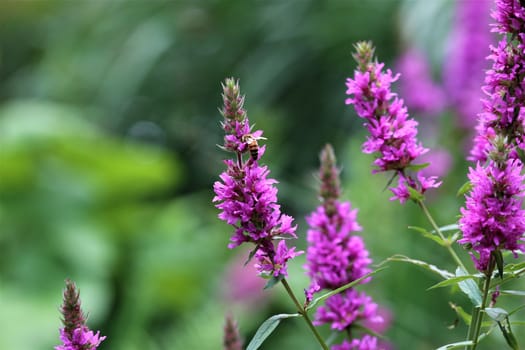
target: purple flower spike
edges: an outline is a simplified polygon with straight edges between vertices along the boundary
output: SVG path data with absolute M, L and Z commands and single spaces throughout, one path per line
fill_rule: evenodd
M 60 340 L 64 343 L 61 345 L 55 346 L 55 350 L 95 350 L 106 337 L 104 336 L 100 336 L 100 332 L 95 333 L 86 326 L 86 320 L 81 308 L 79 296 L 79 293 L 74 283 L 69 280 L 66 280 L 66 288 L 63 297 L 63 303 L 61 307 L 61 312 L 63 316 L 63 321 L 64 327 L 59 330 L 60 334 Z
M 378 167 L 372 172 L 384 172 L 394 170 L 399 177 L 398 187 L 390 188 L 394 194 L 393 199 L 398 199 L 402 203 L 407 199 L 400 193 L 405 191 L 407 186 L 411 187 L 421 194 L 430 187 L 438 187 L 440 183 L 434 180 L 431 186 L 429 181 L 425 184 L 417 184 L 419 177 L 414 178 L 407 174 L 410 167 L 414 165 L 413 161 L 428 151 L 416 138 L 417 134 L 417 122 L 408 116 L 407 110 L 403 102 L 391 89 L 391 84 L 398 79 L 399 74 L 393 75 L 392 70 L 383 70 L 385 64 L 373 62 L 374 48 L 370 42 L 361 42 L 355 45 L 357 51 L 354 57 L 358 64 L 358 68 L 354 73 L 354 78 L 348 78 L 346 83 L 347 87 L 346 93 L 350 96 L 345 102 L 353 105 L 359 117 L 365 120 L 364 126 L 368 129 L 369 135 L 362 147 L 363 152 L 377 154 L 374 164 Z
M 323 289 L 334 290 L 364 276 L 371 271 L 369 267 L 371 260 L 362 238 L 354 233 L 362 230 L 356 220 L 357 210 L 352 208 L 350 202 L 341 202 L 339 198 L 341 192 L 339 174 L 334 153 L 331 146 L 327 145 L 321 153 L 320 180 L 320 198 L 322 203 L 306 220 L 309 225 L 307 236 L 308 244 L 305 269 L 311 280 L 311 285 L 305 292 L 307 305 L 313 299 L 313 295 Z M 318 308 L 314 324 L 318 325 L 329 323 L 332 329 L 340 331 L 346 331 L 349 335 L 356 324 L 370 328 L 379 329 L 378 325 L 383 323 L 382 317 L 378 314 L 377 305 L 363 292 L 359 292 L 351 288 L 327 298 L 325 305 Z M 348 341 L 331 349 L 361 349 L 359 340 L 355 339 L 350 343 Z M 371 279 L 367 278 L 360 283 L 366 283 Z M 363 344 L 368 343 L 367 339 Z
M 492 160 L 485 168 L 478 164 L 475 168 L 471 168 L 468 176 L 473 187 L 466 199 L 466 207 L 461 209 L 462 216 L 459 222 L 464 237 L 457 241 L 465 245 L 471 246 L 475 253 L 471 254 L 477 269 L 482 272 L 488 272 L 492 252 L 503 249 L 515 252 L 520 251 L 525 252 L 523 232 L 525 232 L 525 212 L 522 208 L 525 186 L 523 182 L 525 176 L 521 174 L 523 166 L 519 160 L 510 159 L 500 167 Z
M 222 126 L 226 134 L 222 149 L 235 153 L 234 159 L 224 160 L 227 168 L 220 176 L 220 181 L 214 182 L 214 187 L 216 207 L 221 210 L 218 217 L 234 227 L 234 233 L 231 238 L 228 247 L 232 249 L 244 243 L 250 242 L 256 245 L 254 256 L 256 260 L 256 268 L 261 275 L 278 277 L 287 275 L 287 261 L 303 252 L 296 252 L 294 248 L 288 248 L 283 238 L 296 238 L 295 232 L 296 227 L 293 223 L 293 218 L 281 213 L 277 200 L 276 180 L 268 177 L 269 171 L 267 167 L 257 164 L 266 151 L 264 146 L 259 147 L 257 140 L 263 139 L 261 130 L 252 131 L 246 112 L 243 107 L 244 97 L 240 93 L 239 83 L 232 79 L 227 79 L 223 85 L 223 95 L 224 105 L 220 112 L 224 118 Z M 279 239 L 277 246 L 273 243 Z M 245 153 L 249 157 L 244 160 Z

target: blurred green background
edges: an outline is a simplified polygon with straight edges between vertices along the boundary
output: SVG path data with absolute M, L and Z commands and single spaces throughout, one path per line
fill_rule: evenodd
M 410 225 L 428 226 L 414 205 L 389 202 L 389 192 L 383 190 L 389 176 L 369 176 L 372 158 L 359 152 L 366 134 L 352 108 L 345 106 L 345 80 L 355 68 L 351 55 L 353 42 L 365 39 L 375 42 L 378 56 L 390 66 L 410 42 L 428 54 L 434 74 L 439 77 L 455 1 L 336 0 L 260 1 L 0 1 L 0 349 L 48 349 L 58 344 L 59 308 L 65 277 L 77 282 L 91 329 L 99 329 L 107 338 L 99 349 L 220 349 L 225 314 L 229 312 L 237 318 L 243 337 L 248 340 L 261 322 L 274 313 L 293 312 L 293 307 L 280 288 L 263 293 L 251 267 L 241 268 L 246 251 L 230 251 L 226 247 L 232 229 L 216 218 L 218 211 L 211 205 L 212 185 L 224 167 L 221 160 L 229 156 L 217 148 L 223 135 L 219 125 L 220 81 L 229 76 L 239 77 L 251 122 L 265 131 L 267 150 L 264 160 L 279 183 L 279 198 L 285 212 L 294 216 L 299 226 L 299 247 L 305 249 L 305 216 L 317 206 L 315 175 L 319 150 L 327 141 L 333 144 L 343 170 L 344 197 L 358 208 L 363 237 L 376 264 L 397 252 L 453 269 L 446 253 L 406 228 Z M 466 330 L 447 303 L 452 300 L 469 309 L 466 298 L 447 289 L 425 290 L 439 280 L 422 269 L 394 262 L 363 288 L 393 315 L 387 337 L 395 349 L 429 349 L 464 338 Z M 466 164 L 451 110 L 440 115 L 441 133 L 435 142 L 450 150 L 455 160 L 442 188 L 431 196 L 429 205 L 441 225 L 455 222 L 463 201 L 454 194 L 465 180 Z M 262 349 L 318 349 L 301 320 L 285 320 Z M 290 265 L 291 283 L 298 294 L 309 284 L 302 270 L 304 255 Z

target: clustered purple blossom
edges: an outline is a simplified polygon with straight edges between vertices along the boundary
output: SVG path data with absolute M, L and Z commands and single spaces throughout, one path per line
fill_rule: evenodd
M 507 142 L 521 149 L 525 148 L 524 136 L 525 108 L 525 83 L 523 79 L 525 75 L 525 9 L 518 0 L 497 0 L 496 8 L 492 15 L 496 22 L 493 26 L 493 31 L 502 34 L 502 38 L 496 46 L 490 46 L 491 53 L 487 58 L 492 61 L 492 66 L 486 73 L 485 84 L 482 90 L 487 96 L 483 101 L 483 110 L 478 117 L 477 133 L 471 153 L 470 160 L 485 162 L 488 158 L 494 142 L 498 135 L 506 138 Z
M 497 47 L 491 46 L 491 53 L 489 57 L 493 62 L 492 68 L 486 72 L 486 84 L 483 89 L 487 96 L 483 103 L 483 111 L 479 116 L 478 133 L 475 139 L 475 145 L 471 153 L 471 159 L 478 162 L 476 166 L 471 168 L 468 176 L 472 185 L 471 192 L 467 195 L 465 208 L 461 209 L 462 216 L 459 222 L 463 236 L 458 242 L 474 249 L 471 254 L 477 269 L 488 275 L 492 273 L 496 256 L 503 250 L 524 252 L 525 212 L 522 208 L 525 187 L 523 183 L 525 177 L 521 174 L 523 165 L 519 157 L 519 150 L 524 148 L 524 133 L 525 99 L 523 77 L 525 73 L 525 8 L 516 0 L 497 0 L 493 17 L 496 21 L 493 30 L 504 35 Z
M 346 104 L 353 104 L 358 116 L 365 119 L 365 126 L 370 134 L 362 146 L 363 152 L 378 154 L 374 164 L 378 167 L 372 172 L 384 172 L 393 170 L 399 178 L 397 187 L 392 187 L 391 191 L 395 194 L 391 199 L 396 199 L 403 203 L 410 198 L 409 187 L 421 194 L 425 193 L 428 189 L 437 187 L 442 183 L 436 181 L 436 176 L 426 177 L 419 172 L 415 178 L 407 172 L 414 167 L 413 161 L 428 151 L 416 138 L 417 134 L 417 122 L 408 116 L 407 110 L 402 99 L 398 98 L 397 94 L 391 91 L 391 84 L 398 79 L 399 74 L 393 75 L 391 70 L 383 71 L 384 63 L 373 62 L 374 48 L 370 42 L 361 42 L 356 45 L 357 52 L 354 56 L 359 66 L 354 73 L 354 78 L 348 78 L 346 83 L 347 87 L 346 93 L 351 96 L 345 100 Z
M 466 207 L 461 209 L 462 216 L 459 222 L 464 236 L 457 242 L 471 245 L 477 256 L 471 253 L 477 269 L 481 271 L 488 271 L 491 255 L 496 250 L 504 249 L 515 252 L 525 250 L 523 233 L 525 232 L 525 212 L 522 208 L 525 186 L 523 182 L 525 176 L 521 174 L 523 166 L 520 160 L 514 159 L 509 159 L 501 167 L 491 160 L 487 166 L 482 166 L 478 164 L 475 168 L 471 168 L 468 176 L 473 187 L 466 200 Z
M 473 129 L 476 124 L 476 118 L 482 107 L 480 101 L 482 94 L 479 86 L 483 83 L 484 71 L 489 68 L 486 58 L 486 50 L 492 42 L 493 38 L 489 29 L 490 15 L 490 10 L 493 0 L 468 0 L 455 2 L 456 9 L 453 27 L 449 40 L 447 57 L 444 69 L 444 83 L 449 100 L 459 116 L 459 125 L 466 129 Z
M 224 118 L 222 126 L 225 132 L 223 149 L 235 153 L 235 159 L 224 160 L 227 168 L 220 176 L 220 181 L 215 182 L 214 186 L 215 196 L 212 202 L 217 202 L 216 207 L 221 210 L 219 218 L 235 228 L 234 233 L 230 240 L 229 248 L 234 248 L 244 243 L 250 242 L 256 245 L 254 255 L 258 272 L 264 276 L 283 277 L 287 275 L 287 261 L 302 253 L 295 251 L 295 247 L 287 248 L 285 238 L 289 237 L 296 238 L 293 217 L 281 213 L 277 200 L 276 180 L 268 178 L 269 172 L 267 166 L 262 166 L 257 163 L 265 151 L 265 146 L 258 147 L 253 144 L 262 137 L 262 130 L 252 132 L 246 112 L 243 108 L 244 98 L 240 93 L 239 83 L 232 79 L 227 79 L 223 85 L 223 98 L 224 104 L 221 113 Z M 244 153 L 248 153 L 248 160 L 243 159 Z M 273 243 L 278 240 L 277 246 Z
M 63 321 L 64 327 L 60 329 L 60 340 L 64 343 L 61 345 L 55 346 L 55 350 L 95 350 L 106 337 L 101 335 L 97 330 L 96 334 L 87 327 L 85 317 L 81 309 L 79 293 L 74 283 L 69 280 L 66 280 L 66 289 L 64 290 L 63 301 L 61 308 L 61 312 L 63 316 Z
M 357 210 L 352 208 L 350 202 L 343 202 L 339 200 L 340 190 L 338 170 L 335 163 L 335 157 L 331 146 L 327 145 L 321 153 L 321 163 L 320 172 L 321 184 L 320 195 L 322 203 L 311 215 L 306 218 L 309 228 L 307 232 L 307 238 L 308 244 L 305 269 L 311 280 L 311 287 L 305 291 L 308 303 L 312 298 L 313 294 L 322 289 L 334 290 L 364 276 L 370 272 L 369 266 L 371 260 L 361 237 L 352 234 L 362 229 L 356 221 Z M 332 329 L 349 332 L 357 324 L 372 328 L 383 323 L 383 319 L 378 313 L 377 306 L 369 296 L 352 288 L 350 288 L 327 299 L 325 305 L 318 308 L 314 322 L 315 325 L 330 324 Z M 332 350 L 351 349 L 379 349 L 376 338 L 366 335 L 361 339 L 354 339 L 350 342 L 346 341 L 342 344 L 333 346 Z M 360 283 L 367 283 L 371 278 L 367 278 Z

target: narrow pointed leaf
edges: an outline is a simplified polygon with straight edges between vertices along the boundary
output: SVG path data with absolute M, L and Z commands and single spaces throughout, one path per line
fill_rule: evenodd
M 497 322 L 498 325 L 507 343 L 511 349 L 515 350 L 519 350 L 519 346 L 517 340 L 512 332 L 511 325 L 507 315 L 504 322 Z
M 445 287 L 460 284 L 458 283 L 469 279 L 475 278 L 475 276 L 473 275 L 467 275 L 463 276 L 460 276 L 449 278 L 434 285 L 427 289 L 429 290 L 437 288 Z
M 402 255 L 395 255 L 387 259 L 387 261 L 394 261 L 405 262 L 419 266 L 424 268 L 427 270 L 437 274 L 442 277 L 442 278 L 447 279 L 454 277 L 454 275 L 450 272 L 439 268 L 434 265 L 428 263 L 424 261 L 413 259 L 410 258 Z
M 420 202 L 424 200 L 424 197 L 420 192 L 413 188 L 409 186 L 407 186 L 408 191 L 410 196 L 410 199 L 414 200 L 416 202 Z
M 459 225 L 455 223 L 456 224 L 451 224 L 440 227 L 439 229 L 441 232 L 454 231 L 459 230 Z M 436 231 L 432 231 L 433 233 Z
M 436 350 L 446 350 L 459 348 L 463 348 L 466 346 L 471 346 L 473 345 L 473 341 L 469 340 L 467 341 L 462 341 L 454 343 L 451 343 L 440 347 Z
M 352 287 L 358 284 L 362 281 L 366 279 L 387 268 L 388 267 L 381 267 L 365 275 L 360 278 L 353 281 L 334 290 L 324 294 L 315 299 L 310 303 L 306 309 L 307 310 L 309 310 L 316 306 L 318 303 L 323 301 L 331 296 L 342 292 L 347 289 Z
M 449 303 L 451 307 L 456 313 L 463 321 L 467 326 L 470 326 L 471 321 L 472 317 L 471 315 L 464 311 L 462 307 L 454 304 L 453 303 Z
M 446 246 L 446 244 L 440 237 L 433 234 L 429 232 L 423 228 L 414 226 L 409 226 L 408 228 L 412 230 L 416 231 L 422 234 L 423 237 L 428 238 L 434 241 L 440 245 L 442 246 Z
M 503 295 L 520 296 L 525 296 L 525 291 L 513 290 L 502 290 L 501 289 L 500 294 Z
M 497 250 L 492 253 L 495 259 L 496 264 L 500 278 L 503 278 L 503 265 L 504 265 L 502 253 L 500 250 Z
M 477 284 L 470 277 L 469 279 L 459 282 L 458 284 L 460 288 L 469 298 L 475 307 L 480 307 L 482 303 L 482 299 L 481 292 Z M 459 266 L 456 271 L 456 276 L 459 277 L 469 275 Z
M 501 322 L 506 319 L 509 315 L 507 311 L 501 308 L 485 308 L 485 312 L 489 317 L 495 321 L 500 322 Z
M 283 319 L 294 317 L 300 317 L 300 314 L 278 314 L 271 317 L 264 321 L 258 329 L 256 333 L 248 345 L 246 350 L 254 350 L 258 349 L 270 334 L 274 331 L 281 321 Z
M 472 187 L 472 183 L 469 181 L 467 181 L 467 182 L 463 184 L 457 192 L 457 195 L 458 197 L 464 195 L 471 190 Z
M 263 289 L 265 290 L 271 288 L 280 282 L 284 277 L 283 275 L 278 275 L 280 276 L 276 277 L 272 275 L 268 281 Z
M 406 167 L 411 170 L 416 171 L 423 169 L 429 166 L 431 164 L 429 163 L 424 163 L 420 164 L 412 164 Z

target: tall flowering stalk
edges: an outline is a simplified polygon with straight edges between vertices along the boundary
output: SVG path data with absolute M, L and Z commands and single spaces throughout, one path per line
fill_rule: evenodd
M 106 337 L 104 336 L 100 336 L 100 332 L 94 333 L 86 326 L 86 319 L 82 310 L 79 296 L 79 292 L 73 282 L 69 280 L 66 280 L 66 287 L 63 294 L 63 303 L 61 307 L 61 312 L 63 316 L 62 320 L 64 327 L 60 329 L 60 340 L 64 343 L 61 345 L 55 346 L 55 350 L 95 350 Z
M 277 190 L 275 185 L 277 181 L 268 177 L 269 173 L 268 167 L 259 165 L 259 161 L 265 151 L 265 146 L 258 147 L 257 140 L 262 138 L 262 130 L 252 132 L 246 112 L 243 107 L 245 97 L 240 94 L 239 84 L 233 79 L 227 79 L 223 85 L 223 106 L 221 113 L 225 120 L 221 124 L 226 134 L 222 148 L 227 151 L 234 153 L 234 159 L 228 159 L 224 161 L 227 168 L 220 176 L 220 181 L 215 182 L 214 189 L 216 195 L 212 200 L 221 211 L 219 215 L 220 219 L 233 226 L 234 233 L 230 240 L 229 248 L 234 248 L 244 243 L 251 243 L 255 245 L 254 255 L 258 272 L 263 276 L 281 278 L 287 276 L 287 261 L 302 253 L 287 247 L 285 238 L 297 238 L 295 233 L 296 227 L 292 224 L 293 218 L 280 212 L 280 207 L 277 203 Z
M 350 202 L 343 202 L 339 200 L 340 195 L 339 172 L 336 166 L 335 156 L 331 146 L 327 145 L 321 153 L 320 176 L 321 180 L 320 197 L 322 203 L 311 215 L 306 218 L 309 228 L 307 234 L 308 245 L 306 270 L 312 281 L 310 288 L 306 291 L 307 299 L 311 299 L 313 294 L 321 289 L 334 290 L 362 277 L 371 271 L 368 266 L 372 262 L 361 237 L 352 233 L 362 230 L 356 220 L 357 210 L 352 208 Z M 333 346 L 333 350 L 357 349 L 362 350 L 380 348 L 375 337 L 368 335 L 354 339 L 357 324 L 373 327 L 383 322 L 382 317 L 377 314 L 377 306 L 366 293 L 350 288 L 340 293 L 329 297 L 324 306 L 318 308 L 314 325 L 330 324 L 332 329 L 348 334 L 349 339 L 345 339 L 342 344 Z M 360 282 L 366 283 L 369 278 Z
M 516 0 L 497 0 L 496 8 L 492 15 L 496 22 L 493 26 L 493 30 L 503 35 L 497 47 L 491 46 L 491 54 L 488 58 L 493 61 L 492 68 L 486 72 L 486 84 L 483 89 L 487 96 L 483 103 L 483 111 L 479 116 L 478 132 L 472 152 L 472 159 L 479 163 L 468 171 L 473 190 L 467 195 L 466 206 L 461 211 L 460 226 L 463 232 L 463 238 L 458 242 L 473 248 L 472 256 L 477 269 L 489 276 L 494 267 L 491 261 L 501 250 L 524 251 L 525 212 L 522 208 L 525 187 L 522 172 L 523 165 L 518 155 L 524 147 L 525 87 L 523 80 L 525 76 L 525 8 Z
M 384 63 L 378 63 L 374 58 L 374 48 L 370 42 L 360 42 L 355 45 L 356 51 L 354 57 L 359 65 L 352 78 L 348 78 L 346 83 L 347 87 L 346 93 L 350 96 L 345 102 L 353 105 L 359 117 L 365 120 L 364 124 L 370 133 L 362 148 L 363 152 L 376 154 L 374 173 L 381 172 L 394 171 L 399 180 L 396 186 L 390 188 L 394 195 L 392 199 L 403 203 L 410 198 L 413 191 L 422 195 L 430 188 L 438 187 L 441 183 L 436 181 L 434 176 L 426 177 L 422 175 L 414 161 L 428 151 L 417 139 L 417 122 L 409 116 L 403 102 L 391 89 L 391 84 L 398 79 L 399 74 L 393 75 L 391 70 L 383 71 Z M 410 169 L 414 170 L 414 174 L 410 174 Z
M 288 261 L 303 253 L 287 246 L 286 239 L 297 238 L 292 217 L 281 213 L 277 200 L 276 180 L 268 178 L 269 172 L 267 167 L 258 164 L 265 151 L 265 146 L 259 147 L 257 140 L 263 139 L 261 130 L 253 131 L 243 106 L 245 97 L 241 95 L 239 83 L 230 77 L 223 83 L 223 107 L 220 111 L 224 119 L 221 125 L 225 132 L 224 143 L 221 148 L 234 154 L 233 159 L 225 159 L 226 169 L 220 176 L 220 181 L 215 182 L 214 187 L 215 196 L 213 200 L 221 211 L 217 217 L 234 227 L 234 232 L 227 247 L 232 249 L 244 243 L 252 243 L 255 247 L 250 255 L 256 260 L 255 267 L 260 275 L 270 279 L 268 286 L 281 282 L 297 309 L 299 315 L 301 315 L 323 349 L 328 350 L 327 346 L 309 318 L 306 308 L 300 304 L 286 280 Z
M 470 159 L 477 162 L 475 167 L 470 168 L 468 176 L 472 186 L 471 191 L 467 194 L 465 207 L 461 209 L 460 228 L 464 236 L 457 242 L 472 250 L 470 253 L 476 267 L 484 276 L 482 304 L 474 310 L 468 337 L 473 343 L 472 350 L 477 347 L 483 320 L 491 288 L 491 280 L 496 267 L 502 279 L 504 269 L 502 252 L 506 250 L 514 253 L 525 252 L 525 210 L 522 209 L 525 190 L 522 160 L 520 158 L 524 148 L 525 86 L 523 80 L 525 74 L 525 9 L 519 0 L 497 0 L 495 9 L 492 15 L 496 22 L 493 26 L 493 31 L 499 33 L 502 37 L 497 45 L 490 47 L 491 54 L 487 57 L 492 61 L 492 67 L 487 71 L 483 91 L 487 96 L 483 101 L 483 110 L 480 114 L 475 140 Z M 509 326 L 506 328 L 499 324 L 508 344 L 518 348 Z M 496 288 L 493 293 L 500 293 Z

